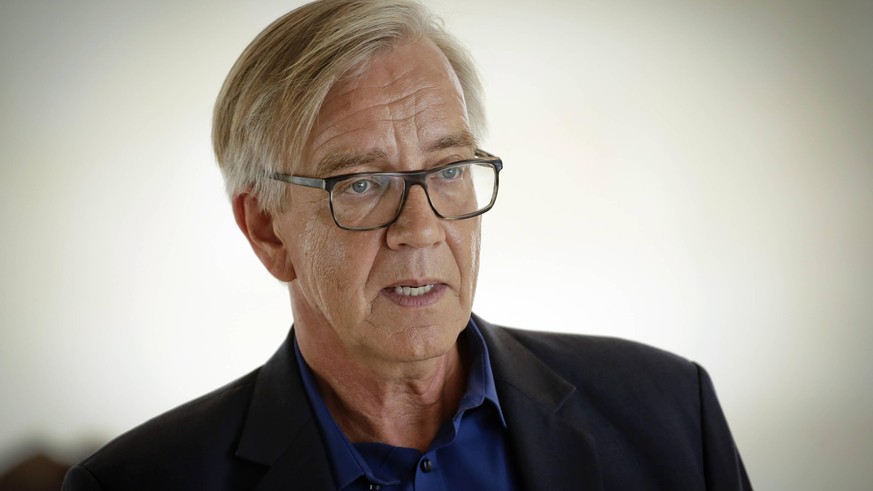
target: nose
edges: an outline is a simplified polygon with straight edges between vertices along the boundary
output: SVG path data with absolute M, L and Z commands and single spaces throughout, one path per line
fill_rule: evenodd
M 424 189 L 421 185 L 414 185 L 409 189 L 407 198 L 399 217 L 387 230 L 386 238 L 389 248 L 397 249 L 407 246 L 418 248 L 424 248 L 445 241 L 445 231 L 443 227 L 443 220 L 437 216 L 431 207 Z

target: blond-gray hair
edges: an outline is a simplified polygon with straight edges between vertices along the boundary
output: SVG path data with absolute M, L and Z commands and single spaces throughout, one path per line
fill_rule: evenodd
M 471 130 L 476 137 L 481 137 L 485 124 L 481 85 L 472 59 L 456 39 L 444 30 L 441 21 L 422 5 L 411 0 L 318 0 L 296 9 L 273 22 L 250 43 L 231 69 L 216 101 L 213 119 L 213 147 L 224 177 L 228 194 L 232 197 L 246 190 L 253 193 L 265 211 L 276 212 L 285 208 L 285 185 L 269 178 L 275 172 L 292 172 L 298 165 L 323 102 L 330 89 L 339 81 L 359 74 L 374 55 L 403 41 L 424 37 L 434 42 L 447 58 L 457 75 L 465 98 Z

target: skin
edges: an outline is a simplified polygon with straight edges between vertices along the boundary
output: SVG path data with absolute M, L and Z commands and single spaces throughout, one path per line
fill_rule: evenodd
M 304 358 L 312 368 L 332 416 L 351 441 L 373 441 L 426 450 L 441 424 L 455 412 L 466 381 L 462 349 L 457 341 L 470 316 L 477 278 L 480 236 L 480 217 L 452 222 L 438 218 L 431 209 L 422 188 L 413 186 L 398 221 L 386 229 L 362 232 L 343 231 L 332 222 L 325 191 L 294 186 L 288 211 L 274 216 L 261 210 L 255 197 L 245 192 L 233 198 L 236 220 L 262 262 L 275 277 L 288 282 L 297 339 Z M 475 145 L 471 136 L 464 99 L 457 79 L 447 59 L 430 40 L 407 41 L 376 55 L 363 75 L 335 86 L 326 99 L 307 147 L 304 164 L 295 174 L 317 177 L 367 171 L 404 171 L 425 169 L 473 157 Z M 426 296 L 401 298 L 392 293 L 395 285 L 418 286 L 429 284 L 438 285 Z

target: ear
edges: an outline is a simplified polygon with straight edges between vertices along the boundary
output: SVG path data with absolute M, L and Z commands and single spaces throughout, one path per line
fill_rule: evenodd
M 255 253 L 270 273 L 281 281 L 290 282 L 296 278 L 293 267 L 289 259 L 286 245 L 276 232 L 274 218 L 272 214 L 262 209 L 256 197 L 247 191 L 234 195 L 232 205 L 236 223 L 248 240 Z

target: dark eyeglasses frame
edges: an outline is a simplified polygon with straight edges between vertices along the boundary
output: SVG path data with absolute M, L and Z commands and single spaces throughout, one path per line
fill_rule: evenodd
M 496 201 L 499 184 L 499 174 L 503 167 L 502 159 L 482 150 L 476 150 L 477 158 L 453 162 L 439 167 L 420 171 L 390 172 L 367 172 L 346 174 L 324 178 L 316 178 L 280 173 L 275 173 L 270 176 L 272 179 L 296 185 L 324 190 L 328 193 L 331 216 L 335 224 L 341 229 L 351 231 L 370 231 L 388 227 L 397 221 L 406 203 L 409 191 L 413 185 L 420 185 L 425 192 L 429 205 L 437 217 L 448 220 L 461 220 L 481 215 L 490 210 Z M 346 179 L 366 175 L 374 175 L 388 177 L 402 177 L 404 181 L 404 187 L 400 202 L 394 216 L 386 224 L 370 227 L 351 227 L 342 225 L 337 221 L 333 208 L 332 190 L 337 183 Z M 455 217 L 447 217 L 438 212 L 434 206 L 428 191 L 426 181 L 427 176 L 453 166 L 461 164 L 477 164 L 487 164 L 493 167 L 495 172 L 495 178 L 491 201 L 486 207 L 471 213 Z

